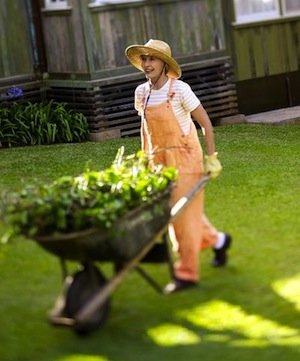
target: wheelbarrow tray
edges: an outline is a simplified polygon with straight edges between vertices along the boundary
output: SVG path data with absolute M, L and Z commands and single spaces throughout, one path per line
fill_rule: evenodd
M 35 237 L 34 240 L 43 248 L 55 255 L 63 259 L 84 262 L 88 260 L 93 261 L 105 261 L 122 262 L 127 261 L 135 257 L 144 246 L 151 241 L 156 233 L 168 224 L 170 217 L 170 199 L 171 189 L 169 188 L 157 195 L 155 197 L 151 203 L 140 206 L 130 211 L 114 223 L 110 229 L 93 228 L 77 232 L 62 234 L 54 234 L 49 236 Z

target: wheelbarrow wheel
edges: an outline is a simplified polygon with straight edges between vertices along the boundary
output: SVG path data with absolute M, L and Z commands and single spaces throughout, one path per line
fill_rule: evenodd
M 74 318 L 79 311 L 100 291 L 106 283 L 106 279 L 100 272 L 96 266 L 92 265 L 88 265 L 73 275 L 73 279 L 67 291 L 65 306 L 65 313 L 67 317 Z M 105 322 L 109 313 L 111 301 L 109 297 L 91 316 L 88 320 L 76 323 L 73 330 L 79 335 L 83 336 L 101 327 Z

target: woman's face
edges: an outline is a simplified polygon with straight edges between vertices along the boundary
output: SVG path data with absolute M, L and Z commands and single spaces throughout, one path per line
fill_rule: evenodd
M 143 70 L 147 77 L 151 79 L 152 81 L 158 79 L 162 73 L 165 63 L 157 57 L 145 55 L 141 55 L 141 62 Z

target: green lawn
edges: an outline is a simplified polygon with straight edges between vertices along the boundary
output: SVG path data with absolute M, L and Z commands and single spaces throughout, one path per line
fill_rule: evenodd
M 34 242 L 18 238 L 0 247 L 0 305 L 1 309 L 0 346 L 0 361 L 7 361 L 184 361 L 236 361 L 298 361 L 300 357 L 300 221 L 300 125 L 236 125 L 215 128 L 217 147 L 224 169 L 220 177 L 208 184 L 206 188 L 206 214 L 219 229 L 232 233 L 234 242 L 230 254 L 230 263 L 226 269 L 214 269 L 209 266 L 212 254 L 209 250 L 201 255 L 202 280 L 198 288 L 185 292 L 168 296 L 161 296 L 135 272 L 130 273 L 113 294 L 111 312 L 105 326 L 86 338 L 79 338 L 69 329 L 52 327 L 47 322 L 47 315 L 61 288 L 61 273 L 58 259 L 42 249 Z M 29 183 L 50 181 L 62 175 L 77 175 L 87 166 L 91 168 L 104 168 L 112 161 L 120 145 L 125 145 L 126 153 L 135 152 L 139 146 L 138 138 L 128 138 L 100 143 L 93 143 L 30 147 L 0 150 L 0 188 L 3 193 L 14 191 Z M 170 278 L 166 264 L 146 265 L 151 275 L 163 285 Z M 97 264 L 101 269 L 110 275 L 111 264 Z M 72 263 L 70 268 L 76 268 L 78 264 Z M 0 234 L 5 231 L 0 223 Z

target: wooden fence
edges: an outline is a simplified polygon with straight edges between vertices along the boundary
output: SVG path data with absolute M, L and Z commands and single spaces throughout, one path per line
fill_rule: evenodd
M 295 18 L 282 18 L 275 20 L 258 23 L 239 25 L 233 26 L 234 46 L 234 60 L 237 78 L 239 81 L 248 79 L 252 79 L 300 70 L 300 17 Z

